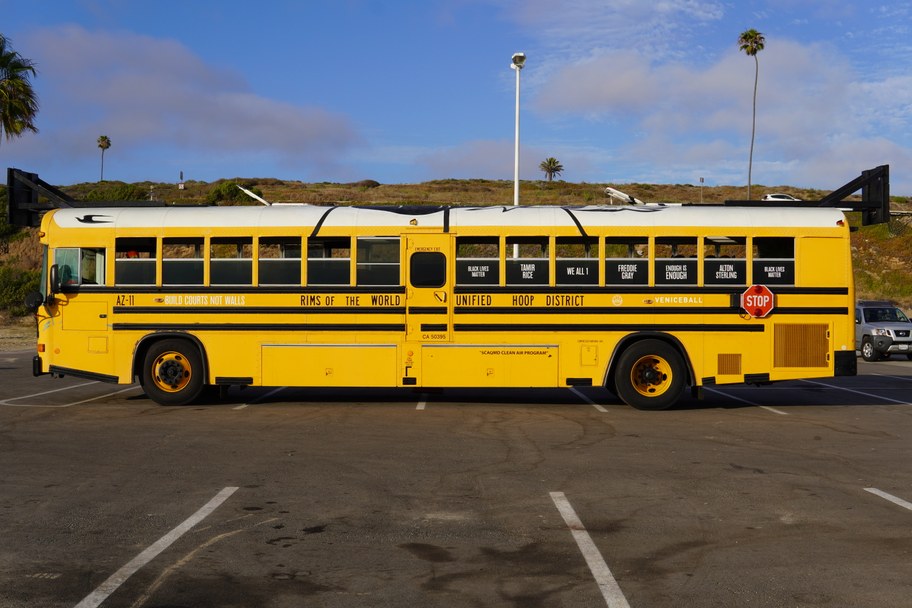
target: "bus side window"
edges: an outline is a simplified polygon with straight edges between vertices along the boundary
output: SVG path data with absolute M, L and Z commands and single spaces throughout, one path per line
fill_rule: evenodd
M 648 285 L 649 279 L 649 250 L 647 237 L 610 237 L 605 239 L 605 285 Z
M 79 248 L 57 248 L 54 253 L 54 262 L 58 268 L 58 275 L 62 286 L 72 285 L 78 285 L 78 279 L 80 275 L 79 270 L 80 252 Z
M 655 252 L 655 285 L 674 285 L 678 284 L 693 285 L 697 284 L 697 237 L 660 237 L 656 239 Z
M 350 285 L 350 279 L 351 243 L 348 237 L 310 238 L 307 243 L 307 284 L 312 285 Z
M 549 262 L 548 241 L 547 237 L 513 237 L 506 240 L 506 281 L 507 285 L 549 285 Z M 512 257 L 513 251 L 518 248 L 518 257 Z
M 156 238 L 117 238 L 115 242 L 115 252 L 114 269 L 115 285 L 156 285 Z
M 105 282 L 105 249 L 101 248 L 81 248 L 79 283 L 83 285 L 103 285 Z
M 105 281 L 105 248 L 57 248 L 55 252 L 55 263 L 58 267 L 58 273 L 62 286 L 89 285 L 103 285 Z
M 498 237 L 467 238 L 459 236 L 456 240 L 456 285 L 499 285 L 499 265 L 500 261 Z
M 400 285 L 400 241 L 398 237 L 383 238 L 375 237 L 357 237 L 357 284 L 375 286 Z
M 747 280 L 746 273 L 747 266 L 746 257 L 746 237 L 709 236 L 704 238 L 704 285 L 745 285 Z
M 203 259 L 203 238 L 164 238 L 162 248 L 162 284 L 167 285 L 202 285 L 204 276 Z
M 409 263 L 409 270 L 410 284 L 412 287 L 427 288 L 436 288 L 443 287 L 446 282 L 446 269 L 447 263 L 446 256 L 440 252 L 416 252 L 411 255 Z
M 752 241 L 753 265 L 753 284 L 795 285 L 795 239 L 791 237 L 754 237 Z
M 557 237 L 555 246 L 556 268 L 556 285 L 597 285 L 599 281 L 599 259 L 598 240 L 594 238 L 571 238 Z
M 260 237 L 258 244 L 258 268 L 260 285 L 299 285 L 301 281 L 301 237 Z
M 213 237 L 210 241 L 210 285 L 250 285 L 252 281 L 252 237 Z

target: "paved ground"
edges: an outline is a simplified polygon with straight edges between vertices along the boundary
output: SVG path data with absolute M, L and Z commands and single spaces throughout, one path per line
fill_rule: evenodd
M 73 607 L 525 606 L 909 607 L 912 594 L 912 472 L 912 361 L 860 362 L 860 377 L 719 389 L 670 412 L 635 412 L 600 391 L 447 391 L 425 395 L 407 391 L 251 390 L 230 393 L 227 403 L 162 408 L 147 400 L 139 388 L 30 376 L 30 351 L 0 352 L 0 606 Z

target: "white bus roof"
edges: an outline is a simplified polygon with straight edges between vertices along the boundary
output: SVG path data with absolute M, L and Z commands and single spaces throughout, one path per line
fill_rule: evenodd
M 672 227 L 725 227 L 732 226 L 784 228 L 793 227 L 833 228 L 845 217 L 840 210 L 831 208 L 792 208 L 732 207 L 701 205 L 656 205 L 567 207 L 549 206 L 431 207 L 373 207 L 290 205 L 236 207 L 160 207 L 64 208 L 50 213 L 52 222 L 62 228 L 164 229 L 202 227 L 210 228 L 265 227 L 333 228 L 348 227 L 406 228 L 410 226 L 448 228 L 513 226 L 520 227 L 574 227 L 593 228 L 619 226 Z

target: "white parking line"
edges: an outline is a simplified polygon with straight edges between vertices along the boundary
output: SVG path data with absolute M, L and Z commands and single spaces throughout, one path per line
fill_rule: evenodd
M 150 546 L 121 568 L 81 601 L 75 608 L 96 608 L 110 596 L 121 585 L 141 568 L 161 553 L 185 533 L 215 510 L 236 491 L 239 487 L 226 487 L 195 513 L 160 539 Z
M 288 387 L 279 387 L 257 398 L 233 408 L 232 409 L 236 410 L 240 410 L 245 408 L 250 405 L 254 405 L 279 392 L 283 390 Z
M 581 399 L 591 405 L 600 412 L 607 413 L 608 411 L 607 409 L 592 400 L 576 388 L 576 387 L 572 387 L 569 389 Z
M 704 386 L 704 390 L 745 403 L 749 405 L 763 409 L 781 415 L 789 415 L 788 413 L 769 406 L 764 406 L 745 399 Z
M 423 394 L 420 397 L 421 400 L 417 403 L 416 410 L 421 411 L 425 410 L 427 403 L 427 395 Z
M 875 488 L 864 488 L 865 491 L 874 494 L 908 510 L 912 511 L 912 503 Z
M 11 398 L 0 401 L 0 404 L 7 405 L 13 405 L 7 402 L 16 401 L 33 397 L 35 397 L 71 389 L 100 383 L 97 381 L 89 381 L 81 384 L 45 391 L 24 396 Z
M 626 599 L 604 560 L 594 543 L 563 492 L 550 492 L 550 496 L 572 534 L 586 562 L 590 569 L 609 608 L 630 608 Z
M 803 382 L 816 385 L 858 394 L 869 397 L 904 405 L 912 405 L 911 403 L 873 394 L 844 387 L 836 386 L 816 381 L 808 380 L 800 380 Z
M 50 408 L 65 408 L 105 398 L 135 389 L 138 386 L 132 385 L 126 388 L 81 400 L 64 404 L 55 405 L 43 404 L 31 404 L 9 403 L 12 401 L 16 401 L 60 391 L 98 383 L 96 380 L 91 382 L 85 383 L 61 389 L 56 389 L 22 397 L 18 397 L 0 401 L 0 405 L 11 407 Z
M 875 373 L 871 374 L 865 374 L 867 375 L 871 375 L 888 378 L 895 379 L 912 382 L 912 377 L 904 376 L 899 376 L 884 374 L 880 374 Z

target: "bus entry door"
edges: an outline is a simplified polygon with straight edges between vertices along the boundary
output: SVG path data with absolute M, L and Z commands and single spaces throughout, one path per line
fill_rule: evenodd
M 433 344 L 450 342 L 452 338 L 452 311 L 451 280 L 448 261 L 450 237 L 444 234 L 419 234 L 407 236 L 407 283 L 406 311 L 407 341 L 411 343 Z

